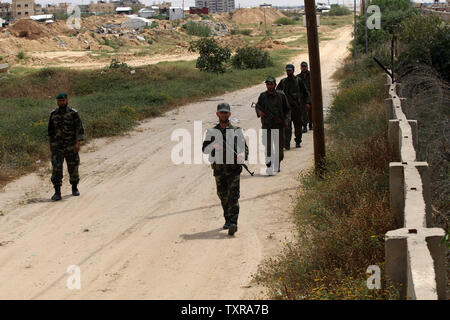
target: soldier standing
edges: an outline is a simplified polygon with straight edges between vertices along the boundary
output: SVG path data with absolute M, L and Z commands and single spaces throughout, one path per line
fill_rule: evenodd
M 310 101 L 309 93 L 304 84 L 298 77 L 294 76 L 294 65 L 288 64 L 286 67 L 286 71 L 287 77 L 281 80 L 276 89 L 284 92 L 289 102 L 291 109 L 291 119 L 285 131 L 284 147 L 288 150 L 290 149 L 290 143 L 292 135 L 292 122 L 294 123 L 295 135 L 296 148 L 301 147 L 302 137 L 303 116 L 305 112 L 306 105 L 309 105 Z
M 52 111 L 50 116 L 48 128 L 49 144 L 51 153 L 52 173 L 51 180 L 54 186 L 55 192 L 51 199 L 55 201 L 61 200 L 61 189 L 63 174 L 63 163 L 65 158 L 70 176 L 70 182 L 72 186 L 72 196 L 80 196 L 77 186 L 79 182 L 79 177 L 78 168 L 80 161 L 79 155 L 80 145 L 80 141 L 85 140 L 84 133 L 84 129 L 80 118 L 77 111 L 68 106 L 68 99 L 66 93 L 61 93 L 56 96 L 58 108 Z
M 261 93 L 258 99 L 257 105 L 261 106 L 265 109 L 270 112 L 271 116 L 258 109 L 256 110 L 257 116 L 261 118 L 263 133 L 263 145 L 265 146 L 266 158 L 267 174 L 271 175 L 277 172 L 280 172 L 280 164 L 284 157 L 283 149 L 284 145 L 284 129 L 291 120 L 291 109 L 285 94 L 281 91 L 276 91 L 276 81 L 274 77 L 270 76 L 265 81 L 267 91 Z M 278 149 L 278 161 L 272 165 L 271 158 L 276 149 Z M 278 141 L 275 141 L 274 135 L 277 130 L 278 134 Z M 281 122 L 275 121 L 274 117 L 282 120 Z
M 240 196 L 240 174 L 242 171 L 242 165 L 248 157 L 248 150 L 242 130 L 238 127 L 233 126 L 228 119 L 231 115 L 229 103 L 220 103 L 217 107 L 216 115 L 220 121 L 216 126 L 206 132 L 206 136 L 202 148 L 203 153 L 209 154 L 212 168 L 216 183 L 217 191 L 223 210 L 225 221 L 223 229 L 228 229 L 228 233 L 231 237 L 237 230 L 237 225 L 239 213 L 239 205 L 238 200 Z
M 304 61 L 301 64 L 301 73 L 297 75 L 304 83 L 305 86 L 309 93 L 310 94 L 311 93 L 310 72 L 308 69 L 308 63 Z M 309 130 L 313 130 L 312 117 L 312 106 L 310 105 L 305 109 L 307 109 L 307 113 L 309 126 Z M 304 132 L 306 132 L 305 130 L 307 130 L 305 125 L 304 127 Z

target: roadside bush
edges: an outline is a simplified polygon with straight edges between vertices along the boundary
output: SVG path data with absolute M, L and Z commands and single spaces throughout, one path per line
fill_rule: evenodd
M 235 68 L 242 69 L 255 69 L 268 67 L 273 65 L 273 62 L 268 52 L 258 48 L 249 46 L 245 46 L 238 49 L 236 53 L 232 59 L 232 64 Z
M 211 31 L 209 27 L 208 26 L 199 24 L 192 21 L 189 21 L 182 26 L 182 28 L 186 30 L 189 35 L 197 36 L 202 37 L 207 37 L 211 36 Z
M 118 59 L 114 58 L 113 58 L 110 63 L 109 69 L 127 69 L 125 70 L 132 69 L 124 62 L 120 63 Z
M 17 59 L 21 60 L 25 58 L 25 53 L 23 51 L 19 51 L 17 55 Z
M 194 41 L 190 43 L 189 51 L 194 52 L 199 52 L 200 55 L 196 62 L 196 66 L 199 70 L 204 71 L 210 72 L 221 73 L 225 72 L 225 68 L 224 64 L 229 61 L 231 56 L 231 52 L 229 48 L 222 47 L 218 44 L 216 40 L 212 38 L 204 38 L 197 41 Z
M 340 6 L 337 4 L 331 4 L 331 8 L 329 14 L 331 16 L 339 16 L 348 15 L 352 13 L 349 9 L 349 8 L 344 6 Z
M 301 186 L 298 191 L 294 215 L 298 230 L 298 237 L 293 242 L 287 243 L 279 256 L 265 260 L 254 279 L 268 288 L 270 297 L 276 299 L 398 299 L 398 292 L 390 285 L 385 285 L 381 290 L 368 290 L 366 270 L 369 265 L 378 265 L 381 270 L 383 284 L 389 283 L 384 271 L 384 233 L 397 227 L 389 208 L 389 190 L 388 171 L 389 163 L 386 132 L 387 124 L 383 98 L 385 94 L 384 77 L 378 72 L 374 74 L 371 70 L 372 66 L 368 61 L 357 62 L 361 70 L 358 74 L 348 74 L 344 69 L 347 81 L 341 83 L 339 90 L 332 103 L 327 129 L 327 155 L 326 170 L 322 177 L 318 177 L 313 171 L 304 172 L 300 174 Z
M 450 26 L 443 23 L 439 17 L 430 16 L 414 15 L 403 21 L 400 30 L 399 39 L 401 42 L 399 48 L 401 52 L 397 61 L 398 67 L 402 69 L 409 68 L 419 67 L 424 64 L 433 67 L 445 80 L 450 81 Z
M 292 25 L 296 23 L 294 20 L 287 17 L 283 17 L 281 18 L 280 18 L 274 21 L 274 24 L 288 25 Z

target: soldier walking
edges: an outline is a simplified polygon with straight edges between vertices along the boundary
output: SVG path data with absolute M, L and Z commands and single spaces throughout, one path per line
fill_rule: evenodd
M 55 192 L 51 199 L 55 201 L 61 200 L 61 189 L 63 174 L 63 163 L 65 158 L 67 164 L 73 196 L 80 196 L 77 186 L 79 182 L 78 168 L 80 161 L 79 155 L 80 145 L 80 141 L 85 140 L 84 133 L 84 129 L 78 113 L 75 109 L 68 107 L 68 98 L 66 93 L 61 93 L 56 96 L 58 107 L 51 112 L 48 127 L 49 145 L 51 153 L 52 173 L 51 180 L 54 186 Z
M 285 94 L 281 91 L 276 91 L 276 81 L 274 77 L 270 76 L 265 81 L 267 91 L 261 93 L 258 99 L 257 105 L 261 106 L 269 111 L 272 116 L 266 115 L 263 111 L 256 109 L 257 116 L 261 118 L 261 122 L 263 131 L 263 144 L 265 148 L 266 158 L 267 174 L 272 175 L 280 171 L 280 164 L 284 157 L 283 149 L 284 145 L 284 129 L 291 120 L 291 109 Z M 276 150 L 278 150 L 278 160 L 276 163 L 272 163 L 271 157 Z M 278 132 L 278 141 L 275 141 L 276 132 Z M 281 122 L 275 121 L 275 117 L 282 120 Z
M 289 63 L 286 67 L 286 71 L 287 77 L 281 80 L 276 89 L 284 92 L 291 108 L 291 120 L 288 124 L 285 133 L 284 147 L 288 150 L 290 149 L 290 143 L 292 135 L 292 122 L 294 123 L 296 148 L 301 148 L 303 119 L 306 107 L 310 102 L 310 98 L 309 93 L 304 84 L 298 77 L 294 76 L 295 66 Z
M 248 157 L 248 148 L 241 128 L 234 126 L 230 123 L 229 118 L 231 115 L 229 103 L 220 103 L 217 107 L 216 114 L 220 122 L 214 127 L 207 130 L 204 142 L 202 148 L 203 153 L 209 154 L 211 165 L 216 182 L 217 192 L 222 205 L 225 222 L 223 229 L 228 229 L 228 235 L 233 236 L 237 230 L 237 226 L 239 213 L 239 205 L 238 200 L 240 196 L 240 174 L 242 171 L 242 165 Z
M 296 76 L 301 79 L 306 87 L 308 91 L 310 95 L 311 93 L 310 70 L 309 72 L 308 68 L 308 63 L 304 61 L 301 64 L 301 73 Z M 313 130 L 312 115 L 312 106 L 311 105 L 307 106 L 306 105 L 307 117 L 307 122 L 309 125 L 309 130 Z M 306 127 L 306 123 L 304 126 L 304 132 L 308 131 L 307 130 Z

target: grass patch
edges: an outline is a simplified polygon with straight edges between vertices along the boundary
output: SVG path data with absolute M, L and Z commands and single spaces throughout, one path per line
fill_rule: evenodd
M 47 68 L 39 70 L 25 69 L 18 73 L 14 72 L 0 79 L 0 165 L 2 172 L 14 172 L 9 177 L 32 170 L 36 160 L 47 160 L 49 156 L 47 148 L 47 125 L 50 112 L 56 107 L 55 95 L 60 91 L 68 92 L 69 97 L 69 105 L 77 109 L 82 119 L 88 139 L 106 136 L 118 135 L 132 128 L 139 120 L 160 115 L 171 107 L 184 104 L 201 99 L 261 83 L 261 90 L 264 90 L 263 82 L 267 75 L 280 76 L 283 72 L 284 62 L 293 54 L 298 52 L 288 50 L 272 51 L 274 66 L 255 70 L 236 70 L 229 67 L 224 74 L 214 74 L 198 71 L 195 67 L 195 61 L 185 62 L 166 62 L 148 66 L 135 68 L 135 74 L 131 74 L 129 70 L 122 68 L 95 70 L 75 70 L 60 68 Z
M 279 299 L 398 299 L 398 293 L 392 286 L 385 286 L 379 290 L 369 290 L 366 285 L 367 276 L 366 271 L 368 266 L 375 265 L 380 267 L 382 274 L 382 286 L 388 281 L 384 277 L 384 234 L 388 231 L 396 228 L 394 219 L 389 210 L 389 198 L 387 136 L 387 124 L 383 99 L 386 94 L 385 80 L 369 59 L 358 62 L 358 72 L 345 76 L 333 101 L 327 124 L 327 170 L 322 180 L 311 171 L 300 174 L 301 188 L 299 188 L 294 214 L 298 230 L 298 239 L 292 243 L 288 243 L 280 256 L 268 260 L 260 268 L 255 279 L 267 287 L 272 298 Z

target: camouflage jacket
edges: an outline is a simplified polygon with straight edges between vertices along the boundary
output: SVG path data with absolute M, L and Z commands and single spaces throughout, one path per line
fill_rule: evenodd
M 301 73 L 296 76 L 301 79 L 304 83 L 309 93 L 311 93 L 310 73 L 310 72 L 309 70 L 304 73 Z
M 222 128 L 219 123 L 214 127 L 208 130 L 207 130 L 204 142 L 202 148 L 203 153 L 208 154 L 212 169 L 214 170 L 214 176 L 225 174 L 240 174 L 242 170 L 242 166 L 237 163 L 237 156 L 235 153 L 243 155 L 245 160 L 247 160 L 249 151 L 241 128 L 231 125 L 229 122 L 227 128 Z M 222 144 L 223 150 L 217 150 L 213 148 L 213 144 L 217 144 Z M 227 138 L 235 141 L 227 141 Z M 234 151 L 230 148 L 234 147 Z
M 305 84 L 300 78 L 296 77 L 290 79 L 287 77 L 282 79 L 278 85 L 276 89 L 284 92 L 290 104 L 291 108 L 304 108 L 305 104 L 310 104 L 310 96 L 309 92 L 306 87 Z
M 286 122 L 289 122 L 291 118 L 291 108 L 286 96 L 282 91 L 277 91 L 276 90 L 274 94 L 270 94 L 267 90 L 259 95 L 257 104 L 262 106 L 267 109 L 272 113 L 274 117 L 277 117 Z M 261 120 L 263 127 L 277 127 L 280 125 L 275 122 L 267 117 L 263 117 Z M 259 117 L 258 112 L 257 115 Z
M 49 140 L 52 146 L 59 147 L 68 147 L 74 145 L 78 141 L 85 140 L 84 131 L 83 125 L 81 120 L 77 111 L 67 106 L 68 107 L 60 108 L 60 107 L 52 111 L 50 117 L 48 127 L 48 132 Z

